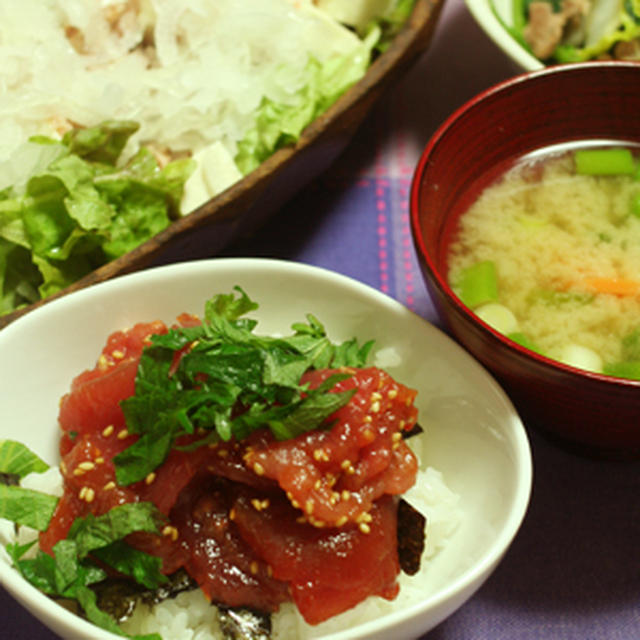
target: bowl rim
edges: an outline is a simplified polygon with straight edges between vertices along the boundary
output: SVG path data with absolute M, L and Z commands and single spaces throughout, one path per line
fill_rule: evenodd
M 449 115 L 431 136 L 420 156 L 412 177 L 409 202 L 413 242 L 420 260 L 426 268 L 433 283 L 447 299 L 451 301 L 458 314 L 467 318 L 480 327 L 483 332 L 523 358 L 532 360 L 549 372 L 560 371 L 576 380 L 588 379 L 611 387 L 640 389 L 640 380 L 614 377 L 582 369 L 568 365 L 528 349 L 510 339 L 492 327 L 481 319 L 461 301 L 435 264 L 425 245 L 420 223 L 420 184 L 429 165 L 430 159 L 434 151 L 448 132 L 459 120 L 464 118 L 491 97 L 517 90 L 520 85 L 533 83 L 552 75 L 581 73 L 609 68 L 635 69 L 640 76 L 640 65 L 636 62 L 612 60 L 601 60 L 562 64 L 546 67 L 533 71 L 526 71 L 492 85 L 469 99 Z
M 489 0 L 465 0 L 466 6 L 478 24 L 495 44 L 514 62 L 524 70 L 531 71 L 542 69 L 547 66 L 524 47 L 511 35 L 506 27 L 498 17 Z
M 492 374 L 447 334 L 427 320 L 417 315 L 397 300 L 371 286 L 346 275 L 319 266 L 271 258 L 211 258 L 148 268 L 120 276 L 55 300 L 17 320 L 0 335 L 0 342 L 10 338 L 14 332 L 39 320 L 40 316 L 46 314 L 58 314 L 67 307 L 82 303 L 89 305 L 103 297 L 112 298 L 122 285 L 159 282 L 166 275 L 189 273 L 203 269 L 213 275 L 217 269 L 271 270 L 274 278 L 288 274 L 322 279 L 332 288 L 359 295 L 372 301 L 373 308 L 406 315 L 410 322 L 424 323 L 424 329 L 444 340 L 448 347 L 460 353 L 487 380 L 508 412 L 504 418 L 514 479 L 512 494 L 502 526 L 477 560 L 454 580 L 427 599 L 386 615 L 384 627 L 374 620 L 361 623 L 358 635 L 350 635 L 349 629 L 321 636 L 326 640 L 355 639 L 365 640 L 371 632 L 379 632 L 408 623 L 424 611 L 441 608 L 440 622 L 470 598 L 485 581 L 510 547 L 524 520 L 530 502 L 533 484 L 533 458 L 526 429 L 512 402 Z M 50 618 L 52 601 L 18 574 L 9 563 L 0 562 L 0 584 L 17 600 L 33 611 L 37 610 L 42 621 Z M 62 608 L 56 614 L 69 629 L 73 628 L 106 640 L 118 637 Z M 458 602 L 452 609 L 445 609 L 446 602 Z

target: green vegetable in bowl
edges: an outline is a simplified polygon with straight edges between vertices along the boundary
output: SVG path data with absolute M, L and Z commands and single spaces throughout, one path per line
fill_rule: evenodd
M 635 159 L 630 149 L 622 147 L 581 149 L 575 151 L 574 156 L 576 168 L 576 173 L 580 175 L 634 175 L 637 171 Z
M 492 0 L 491 4 L 496 14 L 515 39 L 541 61 L 551 63 L 570 63 L 605 57 L 610 58 L 640 60 L 640 2 L 636 0 L 592 0 L 588 2 L 567 2 L 563 0 L 511 0 L 511 20 L 509 24 L 502 18 L 506 13 L 502 3 Z

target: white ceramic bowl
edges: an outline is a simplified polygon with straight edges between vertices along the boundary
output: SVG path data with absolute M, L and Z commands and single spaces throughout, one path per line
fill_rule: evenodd
M 160 319 L 170 322 L 182 311 L 201 313 L 204 301 L 214 293 L 229 292 L 236 283 L 261 305 L 254 315 L 259 321 L 257 333 L 289 332 L 291 324 L 311 312 L 319 318 L 334 341 L 354 337 L 376 339 L 377 358 L 383 358 L 391 375 L 419 390 L 418 405 L 429 446 L 424 462 L 441 471 L 448 486 L 459 495 L 464 518 L 444 549 L 432 559 L 420 603 L 331 635 L 332 640 L 415 638 L 434 627 L 471 597 L 497 565 L 516 534 L 528 506 L 532 476 L 531 454 L 525 430 L 509 399 L 489 374 L 449 337 L 390 298 L 358 282 L 325 270 L 288 262 L 254 259 L 215 259 L 161 267 L 118 278 L 61 298 L 23 317 L 0 332 L 0 386 L 3 398 L 0 408 L 0 438 L 20 439 L 53 465 L 57 462 L 57 403 L 76 373 L 92 367 L 108 333 L 138 321 Z M 91 640 L 116 640 L 114 636 L 73 615 L 27 584 L 3 557 L 0 561 L 0 579 L 4 588 L 61 637 Z
M 509 57 L 520 71 L 532 71 L 544 68 L 544 64 L 517 42 L 505 28 L 503 24 L 512 25 L 512 0 L 474 0 L 465 0 L 468 9 L 479 25 L 493 42 Z

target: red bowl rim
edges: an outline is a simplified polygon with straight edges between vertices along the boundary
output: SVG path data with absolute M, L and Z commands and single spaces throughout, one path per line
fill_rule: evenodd
M 433 151 L 453 124 L 489 97 L 495 94 L 511 90 L 519 84 L 532 82 L 541 77 L 561 73 L 571 73 L 609 67 L 622 68 L 636 68 L 640 74 L 640 64 L 636 62 L 613 60 L 603 60 L 553 65 L 539 70 L 525 72 L 499 82 L 477 94 L 452 112 L 437 129 L 426 144 L 414 171 L 410 193 L 410 214 L 414 245 L 420 258 L 428 271 L 433 284 L 438 287 L 448 300 L 452 302 L 459 313 L 475 323 L 506 347 L 518 353 L 520 357 L 533 360 L 544 368 L 561 371 L 576 378 L 585 378 L 612 386 L 640 389 L 640 381 L 610 376 L 570 366 L 528 349 L 508 338 L 475 315 L 458 297 L 437 268 L 425 246 L 420 228 L 419 185 Z

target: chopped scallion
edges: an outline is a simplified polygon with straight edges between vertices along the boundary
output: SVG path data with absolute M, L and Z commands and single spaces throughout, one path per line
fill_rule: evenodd
M 464 304 L 473 309 L 485 303 L 498 301 L 498 290 L 497 277 L 495 263 L 491 261 L 481 261 L 470 266 L 462 270 L 456 286 L 457 293 Z
M 616 148 L 594 149 L 580 149 L 575 151 L 574 154 L 576 173 L 582 175 L 634 175 L 636 172 L 636 163 L 630 149 L 614 147 Z

